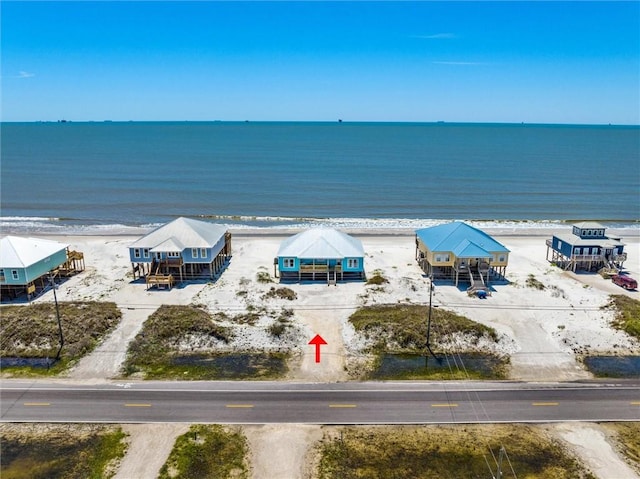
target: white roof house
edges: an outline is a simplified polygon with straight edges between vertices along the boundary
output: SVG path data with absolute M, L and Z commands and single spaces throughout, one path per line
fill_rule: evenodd
M 356 279 L 361 280 L 365 278 L 364 267 L 364 251 L 361 241 L 335 229 L 322 227 L 307 230 L 284 240 L 281 244 L 274 262 L 279 268 L 281 280 L 292 279 L 300 281 L 304 278 L 309 277 L 313 280 L 326 278 L 328 283 L 337 281 L 338 277 L 342 280 L 347 279 Z
M 26 268 L 53 255 L 62 251 L 66 251 L 69 245 L 50 240 L 33 238 L 26 238 L 14 236 L 5 236 L 0 241 L 0 268 Z
M 147 248 L 151 249 L 158 248 L 158 251 L 182 251 L 186 248 L 209 248 L 216 244 L 224 236 L 227 231 L 225 226 L 198 220 L 182 217 L 180 217 L 154 230 L 130 245 L 130 248 Z
M 351 257 L 360 258 L 364 256 L 364 250 L 361 241 L 344 233 L 331 228 L 313 228 L 295 235 L 287 239 L 282 242 L 278 252 L 278 257 L 316 258 L 314 259 L 331 259 Z
M 180 217 L 170 222 L 157 228 L 128 246 L 135 280 L 136 275 L 146 276 L 148 286 L 165 281 L 164 275 L 169 275 L 177 269 L 181 279 L 187 274 L 195 277 L 207 270 L 211 279 L 223 270 L 231 255 L 231 235 L 225 226 L 190 218 Z M 189 271 L 184 267 L 189 264 Z
M 51 240 L 10 236 L 6 236 L 0 240 L 0 284 L 10 286 L 22 286 L 29 285 L 39 278 L 67 262 L 67 251 L 68 245 Z

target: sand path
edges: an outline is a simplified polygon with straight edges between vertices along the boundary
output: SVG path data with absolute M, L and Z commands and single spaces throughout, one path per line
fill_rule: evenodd
M 173 447 L 177 437 L 187 432 L 189 428 L 189 424 L 162 423 L 160 424 L 126 424 L 122 426 L 124 432 L 129 434 L 129 448 L 121 463 L 119 468 L 113 479 L 156 479 L 160 471 Z
M 552 432 L 570 445 L 572 450 L 597 477 L 604 479 L 638 479 L 639 475 L 628 466 L 616 452 L 609 441 L 605 432 L 601 426 L 591 423 L 561 423 L 549 427 Z
M 138 308 L 120 306 L 122 317 L 120 324 L 91 354 L 81 359 L 78 363 L 69 373 L 69 378 L 77 380 L 101 380 L 117 377 L 125 360 L 128 346 L 141 329 L 145 320 L 156 310 L 157 306 L 142 307 Z
M 511 337 L 515 337 L 520 349 L 511 355 L 511 379 L 526 381 L 537 381 L 560 380 L 567 381 L 592 378 L 592 375 L 578 364 L 572 352 L 561 348 L 558 343 L 541 325 L 545 313 L 537 311 L 524 311 L 520 314 L 525 316 L 514 321 L 511 317 L 508 321 L 511 332 Z
M 258 479 L 266 478 L 273 479 L 290 479 L 297 478 L 301 479 L 311 477 L 312 467 L 312 457 L 313 450 L 308 449 L 323 438 L 321 426 L 292 424 L 278 424 L 280 425 L 246 426 L 242 429 L 249 443 L 253 478 Z

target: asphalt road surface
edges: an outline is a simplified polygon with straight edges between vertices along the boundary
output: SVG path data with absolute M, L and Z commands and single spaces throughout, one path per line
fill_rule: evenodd
M 510 382 L 478 382 L 342 383 L 320 384 L 275 382 L 152 382 L 108 383 L 89 386 L 60 381 L 52 382 L 13 380 L 3 380 L 0 390 L 0 422 L 98 422 L 123 423 L 168 422 L 242 424 L 289 423 L 330 424 L 386 424 L 491 423 L 581 421 L 640 421 L 640 381 L 598 381 L 546 384 Z

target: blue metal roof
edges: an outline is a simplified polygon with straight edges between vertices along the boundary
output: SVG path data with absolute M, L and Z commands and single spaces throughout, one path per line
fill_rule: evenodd
M 465 223 L 461 222 L 454 222 L 422 229 L 416 231 L 416 235 L 427 247 L 431 251 L 453 252 L 457 257 L 486 257 L 488 253 L 510 252 L 507 248 L 484 232 Z

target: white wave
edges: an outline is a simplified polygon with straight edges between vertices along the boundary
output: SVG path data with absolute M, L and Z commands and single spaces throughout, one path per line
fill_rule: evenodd
M 45 222 L 59 221 L 61 218 L 51 217 L 38 217 L 16 216 L 0 216 L 0 223 L 10 223 L 33 222 L 37 221 L 41 222 Z
M 396 230 L 405 232 L 433 226 L 453 221 L 453 219 L 371 218 L 352 218 L 348 217 L 330 218 L 299 218 L 279 216 L 218 216 L 208 215 L 198 217 L 204 220 L 217 222 L 235 230 L 262 230 L 267 231 L 290 230 L 301 230 L 311 227 L 321 226 L 354 231 Z M 162 225 L 164 223 L 152 222 L 135 225 L 127 225 L 118 223 L 86 224 L 76 220 L 72 224 L 54 218 L 38 217 L 0 217 L 0 231 L 4 234 L 31 234 L 35 233 L 50 234 L 109 235 L 142 235 Z M 570 222 L 559 220 L 462 220 L 479 229 L 517 234 L 527 230 L 552 230 L 569 229 Z M 605 222 L 606 227 L 638 235 L 640 227 L 637 223 Z

